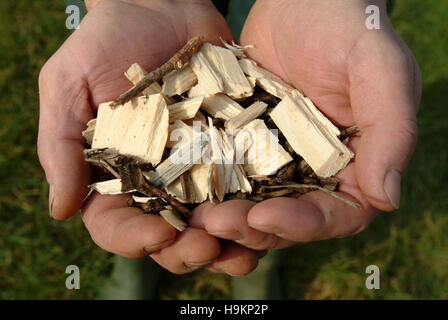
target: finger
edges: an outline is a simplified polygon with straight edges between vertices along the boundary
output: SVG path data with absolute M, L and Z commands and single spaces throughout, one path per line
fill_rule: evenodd
M 232 276 L 240 276 L 248 274 L 254 270 L 258 266 L 258 261 L 262 256 L 266 252 L 259 252 L 249 249 L 230 241 L 221 241 L 221 253 L 217 259 L 211 264 L 206 268 L 212 271 L 218 273 L 225 273 Z
M 92 238 L 97 245 L 110 252 L 129 258 L 135 258 L 145 256 L 169 245 L 175 240 L 177 231 L 158 215 L 146 214 L 140 209 L 126 206 L 126 195 L 114 196 L 103 196 L 95 193 L 89 200 L 84 207 L 82 211 L 83 220 Z
M 361 134 L 355 162 L 358 182 L 362 190 L 367 196 L 370 202 L 379 209 L 390 211 L 399 207 L 400 197 L 400 185 L 401 177 L 411 157 L 417 141 L 417 128 L 416 115 L 419 96 L 415 91 L 420 91 L 418 67 L 412 56 L 396 44 L 397 39 L 378 39 L 373 35 L 361 40 L 351 59 L 349 72 L 351 86 L 350 90 L 351 102 L 355 122 L 360 128 Z M 375 43 L 375 50 L 371 50 L 371 43 Z
M 217 237 L 224 239 L 232 240 L 246 247 L 256 250 L 262 250 L 276 248 L 280 248 L 292 245 L 291 241 L 284 240 L 278 237 L 274 234 L 263 232 L 250 227 L 247 219 L 248 213 L 257 203 L 246 200 L 230 200 L 214 206 L 210 209 L 208 213 L 204 218 L 204 224 L 207 232 Z
M 163 267 L 175 274 L 182 274 L 191 272 L 211 264 L 220 254 L 220 245 L 217 239 L 203 230 L 190 227 L 178 234 L 174 242 L 169 246 L 151 255 L 152 258 Z
M 40 161 L 45 171 L 47 179 L 50 185 L 50 214 L 56 219 L 65 219 L 73 215 L 79 210 L 88 191 L 87 185 L 90 181 L 90 169 L 83 157 L 84 141 L 80 132 L 85 129 L 86 122 L 93 117 L 89 103 L 89 96 L 85 80 L 76 62 L 72 61 L 66 61 L 66 47 L 62 47 L 46 64 L 42 69 L 39 78 L 40 104 L 40 113 L 38 143 L 38 153 Z
M 362 209 L 357 209 L 343 201 L 320 191 L 309 192 L 297 198 L 276 198 L 263 201 L 251 208 L 248 214 L 248 225 L 255 229 L 274 234 L 281 238 L 301 243 L 338 237 L 344 237 L 356 234 L 364 230 L 374 218 L 378 212 L 364 197 L 355 181 L 355 164 L 351 163 L 337 176 L 340 180 L 340 191 L 338 195 L 359 204 Z

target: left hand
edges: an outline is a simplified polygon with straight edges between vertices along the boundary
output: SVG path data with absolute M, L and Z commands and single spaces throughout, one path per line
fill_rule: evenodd
M 365 229 L 380 210 L 390 211 L 398 208 L 400 196 L 400 179 L 412 155 L 417 139 L 416 115 L 421 93 L 420 72 L 416 61 L 408 47 L 395 31 L 387 15 L 384 0 L 371 1 L 357 0 L 258 0 L 252 9 L 241 36 L 241 45 L 254 44 L 254 49 L 248 49 L 248 55 L 263 67 L 276 74 L 308 96 L 336 125 L 346 127 L 357 124 L 361 132 L 350 139 L 349 146 L 356 154 L 356 159 L 336 175 L 340 180 L 338 193 L 342 196 L 358 203 L 363 207 L 361 211 L 320 191 L 310 192 L 298 198 L 275 198 L 258 203 L 242 200 L 235 200 L 216 205 L 203 204 L 211 210 L 197 209 L 192 222 L 205 227 L 208 232 L 221 238 L 233 240 L 247 247 L 257 250 L 286 247 L 294 244 L 353 235 Z M 368 30 L 365 25 L 367 5 L 374 3 L 381 8 L 381 29 Z

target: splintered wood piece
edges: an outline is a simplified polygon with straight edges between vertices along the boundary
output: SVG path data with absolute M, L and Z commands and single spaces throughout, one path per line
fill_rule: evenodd
M 114 180 L 109 180 L 95 183 L 89 186 L 91 190 L 92 189 L 98 192 L 103 195 L 114 195 L 123 194 L 122 190 L 122 186 L 121 179 L 112 179 Z M 137 190 L 131 190 L 127 192 L 132 192 Z
M 222 149 L 221 147 L 223 161 L 222 165 L 224 169 L 224 183 L 225 193 L 234 193 L 238 191 L 244 192 L 251 192 L 252 190 L 251 186 L 245 175 L 241 165 L 236 163 L 235 154 L 235 148 L 233 144 L 233 139 L 227 136 L 226 132 L 220 128 L 220 132 L 222 140 Z
M 200 203 L 204 202 L 207 198 L 209 193 L 209 178 L 212 168 L 211 164 L 202 163 L 200 164 L 196 164 L 190 169 L 190 173 L 191 179 L 193 185 L 195 197 L 195 203 Z
M 93 139 L 92 148 L 113 148 L 120 154 L 136 157 L 144 162 L 149 162 L 156 166 L 161 161 L 168 134 L 168 127 L 169 113 L 163 95 L 157 94 L 148 97 L 144 96 L 131 101 L 121 108 L 111 109 L 108 103 L 104 103 L 99 106 L 96 127 Z
M 87 128 L 82 132 L 82 136 L 83 136 L 85 140 L 88 145 L 92 145 L 93 138 L 95 130 L 96 124 L 96 118 L 92 119 L 87 122 Z
M 146 173 L 145 177 L 149 178 L 154 185 L 164 188 L 174 181 L 182 174 L 191 168 L 195 164 L 200 163 L 202 156 L 208 147 L 208 134 L 194 131 L 193 138 L 191 142 L 183 144 L 158 166 L 154 172 Z
M 246 58 L 246 56 L 244 52 L 246 50 L 254 47 L 253 45 L 249 45 L 243 46 L 236 44 L 232 39 L 232 43 L 230 44 L 224 40 L 222 39 L 220 39 L 223 44 L 227 49 L 231 50 L 234 55 L 238 58 Z
M 159 212 L 160 216 L 167 222 L 176 229 L 181 232 L 187 227 L 187 224 L 181 217 L 178 213 L 171 209 L 166 209 L 168 210 L 163 210 Z
M 224 125 L 227 129 L 234 130 L 238 129 L 244 126 L 253 120 L 254 120 L 264 113 L 267 107 L 267 104 L 263 102 L 257 101 L 247 108 L 245 109 L 236 116 L 226 121 Z
M 309 98 L 304 96 L 297 90 L 293 90 L 291 94 L 291 97 L 296 101 L 303 101 L 314 116 L 319 120 L 321 124 L 325 126 L 327 130 L 328 130 L 337 136 L 340 135 L 340 130 L 325 116 L 322 113 L 314 104 Z
M 185 123 L 186 124 L 189 126 L 193 126 L 194 128 L 199 122 L 200 124 L 201 131 L 204 131 L 208 130 L 208 127 L 206 118 L 202 112 L 200 111 L 198 111 L 195 116 L 194 118 L 186 120 Z
M 127 102 L 136 97 L 145 89 L 152 83 L 160 80 L 163 76 L 167 74 L 173 70 L 179 70 L 183 68 L 185 64 L 189 61 L 192 55 L 198 50 L 202 43 L 203 37 L 195 37 L 189 40 L 184 47 L 175 54 L 171 59 L 161 66 L 148 74 L 137 84 L 130 90 L 121 95 L 118 99 L 111 103 L 110 102 L 110 107 L 114 108 L 120 105 L 123 105 Z
M 180 177 L 179 177 L 167 186 L 165 188 L 166 192 L 170 195 L 174 197 L 179 201 L 183 203 L 189 202 L 184 191 Z
M 135 201 L 137 203 L 145 203 L 151 200 L 161 199 L 157 197 L 144 197 L 134 196 L 133 194 L 132 198 L 134 202 Z
M 247 175 L 271 175 L 276 173 L 278 169 L 279 169 L 293 160 L 289 153 L 285 151 L 283 147 L 279 143 L 278 137 L 272 133 L 262 119 L 256 119 L 245 126 L 239 131 L 235 138 L 235 146 L 237 163 L 244 163 L 243 167 Z M 241 158 L 245 156 L 245 160 Z
M 237 99 L 243 98 L 252 95 L 253 89 L 240 67 L 237 59 L 231 50 L 208 43 L 204 44 L 199 53 L 202 54 L 208 63 L 202 67 L 202 70 L 198 70 L 198 66 L 192 61 L 193 70 L 198 76 L 198 82 L 204 90 L 210 86 L 203 82 L 203 78 L 200 77 L 197 72 L 201 73 L 205 67 L 211 67 L 216 78 L 220 84 L 222 83 L 223 88 L 219 91 L 206 92 L 212 94 L 219 92 L 225 93 L 232 98 Z
M 353 153 L 339 140 L 335 134 L 331 131 L 317 118 L 313 114 L 305 103 L 299 99 L 293 100 L 289 96 L 285 96 L 283 100 L 278 104 L 270 114 L 270 116 L 286 138 L 289 143 L 296 153 L 300 155 L 311 167 L 316 174 L 321 177 L 329 177 L 334 175 L 340 170 L 345 167 L 353 156 Z
M 171 148 L 173 147 L 180 148 L 183 144 L 193 142 L 193 132 L 194 128 L 188 125 L 181 120 L 176 120 L 173 124 L 169 125 L 168 132 L 168 137 L 166 145 L 167 148 Z
M 215 193 L 219 201 L 223 201 L 224 196 L 226 191 L 226 171 L 223 162 L 223 144 L 222 137 L 220 133 L 213 125 L 212 119 L 210 117 L 208 118 L 209 126 L 210 143 L 211 151 L 211 156 L 213 172 L 213 182 Z
M 240 191 L 243 193 L 250 193 L 252 192 L 252 188 L 250 183 L 247 178 L 241 165 L 239 164 L 235 164 L 232 171 L 232 175 L 229 186 L 228 187 L 228 193 L 234 193 Z
M 224 85 L 223 80 L 220 75 L 218 71 L 214 69 L 209 59 L 208 59 L 206 51 L 202 49 L 194 55 L 191 59 L 190 64 L 193 71 L 196 75 L 198 80 L 198 86 L 200 86 L 201 90 L 200 94 L 204 94 L 211 95 L 225 91 L 224 90 Z
M 169 122 L 171 123 L 177 120 L 184 120 L 194 118 L 200 107 L 204 99 L 203 95 L 198 97 L 190 98 L 174 104 L 168 106 L 169 116 Z
M 213 116 L 215 118 L 221 119 L 225 121 L 230 119 L 234 117 L 244 110 L 244 108 L 236 102 L 227 96 L 222 94 L 216 94 L 218 95 L 207 96 L 205 97 L 201 106 L 201 109 Z
M 248 59 L 243 59 L 239 61 L 240 66 L 245 74 L 255 78 L 258 85 L 266 91 L 275 96 L 281 99 L 286 95 L 291 93 L 294 89 L 280 78 L 272 73 L 258 66 L 254 60 Z
M 126 78 L 130 81 L 135 85 L 139 83 L 148 74 L 145 69 L 144 69 L 137 63 L 133 63 L 125 73 Z M 148 95 L 157 94 L 162 92 L 162 87 L 160 86 L 158 82 L 154 82 L 151 84 L 145 89 L 141 92 L 145 95 Z M 164 97 L 167 103 L 168 104 L 172 104 L 176 102 L 174 99 L 164 94 Z
M 169 96 L 180 95 L 192 88 L 192 87 L 198 83 L 198 80 L 195 74 L 189 65 L 185 65 L 182 69 L 173 71 L 163 77 L 163 81 L 162 92 L 165 95 Z

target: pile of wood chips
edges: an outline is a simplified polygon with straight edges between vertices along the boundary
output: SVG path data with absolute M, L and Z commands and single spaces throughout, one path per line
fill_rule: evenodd
M 100 104 L 96 118 L 89 121 L 83 135 L 90 148 L 84 151 L 85 160 L 102 168 L 103 174 L 97 175 L 96 182 L 89 187 L 102 194 L 129 194 L 128 205 L 139 207 L 148 213 L 159 214 L 169 223 L 182 232 L 187 225 L 187 219 L 195 206 L 207 200 L 247 199 L 257 201 L 279 196 L 296 197 L 310 191 L 321 190 L 356 207 L 360 206 L 334 193 L 339 182 L 333 176 L 350 162 L 354 154 L 346 145 L 347 137 L 357 131 L 356 127 L 341 130 L 331 123 L 315 106 L 311 100 L 273 74 L 259 66 L 244 54 L 245 47 L 223 42 L 224 47 L 201 42 L 201 38 L 194 38 L 164 65 L 149 74 L 135 62 L 124 74 L 134 86 L 114 102 Z

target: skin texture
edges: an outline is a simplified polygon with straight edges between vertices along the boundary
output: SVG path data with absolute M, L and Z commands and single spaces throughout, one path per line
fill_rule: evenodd
M 252 9 L 244 27 L 241 38 L 241 45 L 252 44 L 256 47 L 247 51 L 248 55 L 262 66 L 278 75 L 311 98 L 320 109 L 335 123 L 342 126 L 359 125 L 360 133 L 350 139 L 349 145 L 356 154 L 354 161 L 338 173 L 340 195 L 357 202 L 363 207 L 361 211 L 319 191 L 311 192 L 297 199 L 285 198 L 270 199 L 257 204 L 246 201 L 233 201 L 215 206 L 204 218 L 206 231 L 258 250 L 284 247 L 299 243 L 353 235 L 365 229 L 380 210 L 391 211 L 398 207 L 400 191 L 400 178 L 413 152 L 417 138 L 416 115 L 421 93 L 420 72 L 416 61 L 409 49 L 394 30 L 387 15 L 384 1 L 286 0 L 258 0 Z M 365 11 L 368 4 L 377 4 L 380 8 L 381 29 L 377 30 L 368 30 L 365 25 L 367 16 Z
M 399 204 L 400 180 L 415 147 L 417 134 L 416 115 L 421 93 L 420 73 L 413 55 L 393 29 L 385 11 L 384 1 L 375 1 L 381 8 L 381 30 L 368 30 L 365 26 L 367 1 L 358 0 L 258 0 L 252 9 L 242 33 L 241 43 L 255 45 L 246 53 L 262 66 L 278 75 L 310 97 L 331 120 L 342 126 L 358 125 L 362 132 L 350 140 L 349 145 L 356 154 L 355 160 L 339 173 L 341 195 L 359 203 L 363 210 L 354 209 L 343 202 L 318 191 L 311 192 L 297 199 L 285 198 L 271 199 L 258 204 L 242 200 L 234 200 L 219 204 L 206 202 L 195 210 L 188 229 L 180 235 L 158 216 L 145 215 L 140 209 L 126 207 L 125 196 L 103 196 L 96 194 L 83 204 L 91 178 L 90 168 L 83 160 L 82 151 L 84 147 L 81 135 L 87 121 L 92 118 L 99 103 L 112 100 L 131 86 L 122 74 L 132 62 L 139 62 L 146 70 L 152 70 L 166 61 L 191 37 L 202 34 L 207 41 L 219 44 L 219 36 L 230 41 L 232 36 L 223 19 L 209 1 L 203 0 L 149 0 L 119 1 L 86 1 L 89 12 L 79 28 L 43 67 L 39 78 L 41 105 L 38 145 L 39 157 L 50 185 L 50 212 L 55 219 L 67 219 L 81 209 L 84 222 L 94 241 L 105 250 L 130 258 L 149 255 L 165 268 L 174 273 L 186 273 L 205 266 L 212 271 L 240 275 L 248 273 L 255 268 L 265 249 L 280 248 L 306 242 L 353 235 L 365 229 L 379 210 L 391 211 Z

